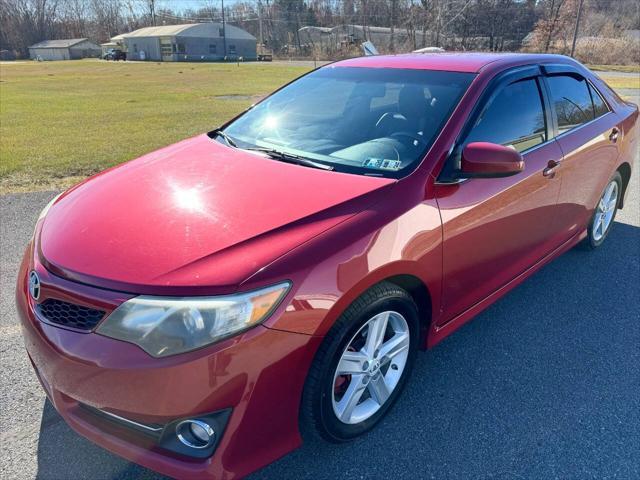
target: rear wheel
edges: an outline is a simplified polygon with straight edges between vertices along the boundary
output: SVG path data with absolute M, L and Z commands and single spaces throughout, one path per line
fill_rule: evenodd
M 347 441 L 368 431 L 378 423 L 397 399 L 411 371 L 418 345 L 419 324 L 417 307 L 407 292 L 391 283 L 381 283 L 370 290 L 352 304 L 335 323 L 322 344 L 311 368 L 306 382 L 301 413 L 301 426 L 304 434 L 318 435 L 330 441 L 337 442 Z
M 587 237 L 581 245 L 587 249 L 594 249 L 600 246 L 604 241 L 610 232 L 613 225 L 618 206 L 620 201 L 622 189 L 622 178 L 617 171 L 605 188 L 595 209 L 587 230 Z

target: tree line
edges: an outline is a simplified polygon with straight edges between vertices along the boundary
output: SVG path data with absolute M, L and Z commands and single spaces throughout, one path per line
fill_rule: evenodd
M 636 0 L 261 0 L 226 2 L 223 13 L 221 0 L 203 0 L 198 8 L 177 8 L 179 2 L 152 0 L 0 0 L 0 49 L 12 52 L 19 57 L 27 57 L 28 46 L 46 39 L 71 38 L 89 38 L 99 43 L 107 41 L 110 37 L 146 26 L 215 21 L 225 20 L 250 32 L 276 55 L 297 56 L 336 57 L 354 54 L 359 42 L 375 27 L 387 27 L 389 41 L 378 47 L 385 52 L 401 52 L 424 47 L 437 46 L 448 50 L 529 51 L 571 53 L 576 23 L 580 9 L 579 39 L 576 56 L 592 55 L 594 51 L 601 50 L 614 61 L 619 54 L 621 63 L 638 62 L 638 49 L 632 32 L 640 30 L 640 3 Z M 337 38 L 333 47 L 310 45 L 299 34 L 301 27 L 335 27 L 342 25 L 361 25 L 364 37 L 352 42 L 347 38 Z

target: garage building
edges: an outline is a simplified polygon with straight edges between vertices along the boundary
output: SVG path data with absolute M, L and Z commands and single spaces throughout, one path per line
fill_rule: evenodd
M 126 49 L 128 59 L 135 60 L 174 61 L 212 61 L 242 57 L 246 60 L 255 60 L 257 56 L 256 51 L 256 38 L 244 30 L 234 26 L 226 24 L 224 30 L 221 23 L 200 23 L 193 24 L 147 27 L 122 35 Z
M 28 47 L 31 59 L 54 60 L 65 60 L 86 58 L 95 57 L 99 57 L 102 49 L 96 44 L 91 42 L 86 38 L 80 38 L 78 39 L 70 39 L 48 40 L 43 41 Z

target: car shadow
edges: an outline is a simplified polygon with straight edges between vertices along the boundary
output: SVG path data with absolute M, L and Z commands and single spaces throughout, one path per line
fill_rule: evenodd
M 603 477 L 638 478 L 640 474 L 640 300 L 640 228 L 618 222 L 603 247 L 591 253 L 574 249 L 555 260 L 431 351 L 419 353 L 410 383 L 389 416 L 371 433 L 348 444 L 336 445 L 311 440 L 298 450 L 251 476 L 257 478 L 480 478 Z M 109 479 L 156 479 L 165 478 L 118 458 L 73 433 L 47 401 L 43 411 L 38 452 L 38 478 L 49 480 L 66 478 Z

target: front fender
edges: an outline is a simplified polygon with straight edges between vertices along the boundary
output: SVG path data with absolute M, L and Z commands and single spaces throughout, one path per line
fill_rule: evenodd
M 290 252 L 274 264 L 267 267 L 251 278 L 247 286 L 262 285 L 284 278 L 290 279 L 293 283 L 295 291 L 282 315 L 268 319 L 264 325 L 270 328 L 311 335 L 324 336 L 344 310 L 359 296 L 370 287 L 388 278 L 400 275 L 410 275 L 420 280 L 427 288 L 432 299 L 432 316 L 439 312 L 442 272 L 442 232 L 440 215 L 435 200 L 425 200 L 399 214 L 393 212 L 393 206 L 385 207 L 384 202 L 366 210 Z

